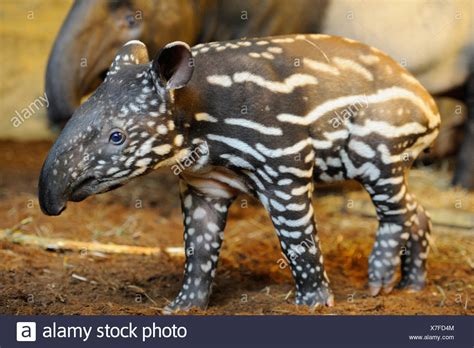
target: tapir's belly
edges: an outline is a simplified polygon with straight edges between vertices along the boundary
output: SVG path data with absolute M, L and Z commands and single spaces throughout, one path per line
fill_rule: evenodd
M 250 189 L 243 177 L 226 168 L 222 167 L 208 166 L 196 172 L 188 171 L 182 173 L 181 178 L 190 186 L 207 197 L 218 198 L 229 198 L 237 196 L 239 192 L 250 193 Z

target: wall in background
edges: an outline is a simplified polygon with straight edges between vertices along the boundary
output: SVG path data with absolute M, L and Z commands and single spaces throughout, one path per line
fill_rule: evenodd
M 47 60 L 55 38 L 64 19 L 72 3 L 72 0 L 0 0 L 0 7 L 0 132 L 0 139 L 49 139 L 55 136 L 49 129 L 48 130 L 45 103 L 40 97 L 44 98 L 44 78 Z

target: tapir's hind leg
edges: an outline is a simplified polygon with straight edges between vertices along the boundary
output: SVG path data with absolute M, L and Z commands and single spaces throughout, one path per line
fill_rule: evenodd
M 425 277 L 425 263 L 428 251 L 428 236 L 430 229 L 429 220 L 423 209 L 407 191 L 405 176 L 401 175 L 388 178 L 380 178 L 375 181 L 364 184 L 371 197 L 377 211 L 379 226 L 376 235 L 376 240 L 371 254 L 369 258 L 369 285 L 371 294 L 375 296 L 383 289 L 386 293 L 391 291 L 395 285 L 397 268 L 402 260 L 402 280 L 399 286 L 417 289 L 423 286 Z
M 407 194 L 408 206 L 412 214 L 410 220 L 410 235 L 405 247 L 402 251 L 401 256 L 402 265 L 401 270 L 402 278 L 398 285 L 399 288 L 405 288 L 411 290 L 420 290 L 424 287 L 426 278 L 426 261 L 429 251 L 429 236 L 431 232 L 431 222 L 429 217 L 422 206 L 415 200 L 413 196 Z

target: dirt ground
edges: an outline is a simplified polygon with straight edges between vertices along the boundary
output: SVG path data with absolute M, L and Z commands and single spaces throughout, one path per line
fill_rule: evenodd
M 391 294 L 372 298 L 367 294 L 367 261 L 377 224 L 367 194 L 353 185 L 319 189 L 316 195 L 315 207 L 328 274 L 331 280 L 336 302 L 335 307 L 310 310 L 294 305 L 293 281 L 288 269 L 280 269 L 278 261 L 282 256 L 269 219 L 259 204 L 242 196 L 231 209 L 212 298 L 207 312 L 192 310 L 196 314 L 327 314 L 474 314 L 474 232 L 472 227 L 474 220 L 473 194 L 449 188 L 449 170 L 425 168 L 413 172 L 410 182 L 415 194 L 434 216 L 435 223 L 433 235 L 434 247 L 429 259 L 429 279 L 426 289 L 417 293 L 394 290 Z M 174 254 L 162 253 L 154 255 L 110 254 L 88 250 L 49 250 L 35 246 L 18 244 L 4 238 L 0 240 L 0 314 L 120 314 L 155 315 L 178 293 L 182 278 L 183 257 Z M 51 144 L 47 142 L 24 143 L 0 142 L 0 232 L 8 229 L 43 238 L 50 237 L 79 241 L 162 248 L 182 246 L 182 224 L 175 176 L 166 170 L 140 178 L 115 191 L 89 198 L 81 203 L 70 203 L 67 210 L 59 217 L 46 217 L 39 210 L 36 195 L 37 179 L 41 164 Z

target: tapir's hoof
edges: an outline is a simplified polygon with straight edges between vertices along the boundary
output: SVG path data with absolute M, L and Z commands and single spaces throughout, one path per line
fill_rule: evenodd
M 410 292 L 418 292 L 422 290 L 424 288 L 425 284 L 425 277 L 421 276 L 420 277 L 412 276 L 414 277 L 404 276 L 400 281 L 397 286 L 397 289 L 401 289 L 406 290 Z
M 162 309 L 161 314 L 166 315 L 170 315 L 174 314 L 174 313 L 179 311 L 179 309 L 175 309 L 175 307 L 167 306 Z
M 369 284 L 369 291 L 372 297 L 373 297 L 377 296 L 380 292 L 382 288 L 382 286 L 377 284 L 378 285 L 373 285 Z
M 168 305 L 162 310 L 162 314 L 169 315 L 177 312 L 182 311 L 186 312 L 193 308 L 204 310 L 206 310 L 208 306 L 208 299 L 201 299 L 195 298 L 191 299 L 188 297 L 180 294 L 175 300 Z
M 395 286 L 395 281 L 396 280 L 392 279 L 386 282 L 387 283 L 373 282 L 369 283 L 369 291 L 372 297 L 374 297 L 378 295 L 382 292 L 385 294 L 387 294 L 391 293 Z
M 374 297 L 378 295 L 382 292 L 388 294 L 392 291 L 396 283 L 395 264 L 386 265 L 381 260 L 378 266 L 375 266 L 377 261 L 374 262 L 369 264 L 369 288 L 370 294 Z M 383 265 L 382 268 L 380 265 Z
M 298 293 L 295 302 L 298 305 L 305 305 L 311 307 L 327 306 L 331 307 L 334 306 L 334 296 L 329 288 L 325 287 L 322 287 L 313 292 L 305 292 L 304 294 Z

